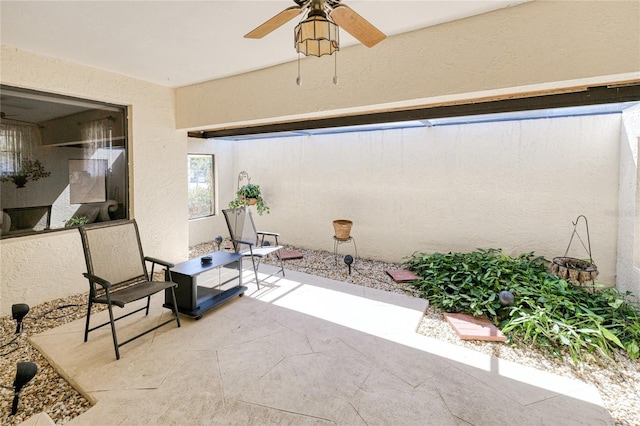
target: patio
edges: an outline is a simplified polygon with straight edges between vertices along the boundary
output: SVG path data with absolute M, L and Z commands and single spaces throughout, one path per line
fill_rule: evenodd
M 415 332 L 427 305 L 425 300 L 331 280 L 288 270 L 285 279 L 271 278 L 272 284 L 258 289 L 250 282 L 247 294 L 205 315 L 199 321 L 184 319 L 182 328 L 165 327 L 122 348 L 122 359 L 116 362 L 109 330 L 94 331 L 88 343 L 82 343 L 83 319 L 34 336 L 32 341 L 63 374 L 97 404 L 68 424 L 439 424 L 613 424 L 593 386 L 426 338 Z M 159 321 L 160 301 L 155 301 L 151 315 L 140 322 L 140 316 L 126 318 L 123 334 L 148 326 L 148 321 Z M 268 275 L 274 268 L 264 264 L 260 270 Z

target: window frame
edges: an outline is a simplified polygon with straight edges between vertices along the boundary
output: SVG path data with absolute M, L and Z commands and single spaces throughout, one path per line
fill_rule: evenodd
M 187 154 L 187 164 L 188 172 L 187 187 L 188 209 L 188 221 L 195 220 L 216 216 L 217 215 L 216 188 L 216 179 L 215 175 L 216 169 L 215 158 L 215 154 L 207 153 L 199 153 L 191 152 Z M 210 174 L 209 172 L 210 179 L 209 183 L 210 191 L 209 195 L 210 201 L 210 213 L 196 216 L 191 216 L 191 189 L 188 187 L 193 183 L 199 184 L 201 182 L 192 182 L 191 163 L 191 157 L 206 157 L 210 159 Z
M 6 226 L 0 236 L 1 240 L 68 230 L 80 224 L 69 220 L 77 216 L 91 217 L 95 221 L 129 219 L 131 194 L 129 160 L 130 156 L 128 106 L 0 84 L 0 91 L 3 97 L 3 124 L 12 125 L 16 122 L 40 128 L 37 139 L 30 142 L 30 159 L 41 161 L 47 176 L 31 180 L 23 187 L 18 186 L 14 177 L 15 171 L 5 162 L 0 173 L 4 178 L 0 185 L 2 223 L 7 216 L 4 211 L 14 212 L 34 206 L 49 207 L 49 215 L 38 222 L 37 226 L 22 229 Z M 99 207 L 93 203 L 70 203 L 71 160 L 103 159 L 107 164 L 105 175 L 96 179 L 104 185 L 104 200 Z M 86 141 L 84 130 L 88 123 L 105 120 L 111 124 L 108 131 L 108 138 L 99 140 L 95 137 Z M 43 230 L 40 222 L 48 224 Z M 15 222 L 16 217 L 9 217 L 11 222 Z M 84 215 L 87 210 L 91 211 L 91 215 Z M 20 155 L 22 161 L 27 157 Z

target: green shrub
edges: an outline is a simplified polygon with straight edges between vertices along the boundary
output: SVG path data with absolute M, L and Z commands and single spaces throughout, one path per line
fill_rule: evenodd
M 84 216 L 81 216 L 77 217 L 73 217 L 66 221 L 65 224 L 65 228 L 80 226 L 87 224 L 88 220 L 88 218 Z
M 496 249 L 480 249 L 469 253 L 415 253 L 403 265 L 417 274 L 421 278 L 413 283 L 432 306 L 447 312 L 456 312 L 488 317 L 508 335 L 513 342 L 519 341 L 540 346 L 561 357 L 562 349 L 566 347 L 575 363 L 589 354 L 596 354 L 602 357 L 610 357 L 613 350 L 624 349 L 633 360 L 640 356 L 640 312 L 632 302 L 630 293 L 620 293 L 616 288 L 604 288 L 596 290 L 575 286 L 547 272 L 547 260 L 529 253 L 513 258 Z M 503 307 L 499 299 L 499 293 L 504 290 L 511 292 L 515 297 L 515 304 Z

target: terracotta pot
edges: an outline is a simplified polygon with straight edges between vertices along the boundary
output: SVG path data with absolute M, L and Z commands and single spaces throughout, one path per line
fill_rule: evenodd
M 342 240 L 346 240 L 350 238 L 350 231 L 352 227 L 353 222 L 349 220 L 334 220 L 333 225 L 335 234 L 335 238 Z

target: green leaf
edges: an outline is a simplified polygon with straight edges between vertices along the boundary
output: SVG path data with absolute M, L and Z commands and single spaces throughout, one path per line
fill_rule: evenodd
M 625 348 L 620 341 L 615 335 L 605 328 L 601 326 L 598 323 L 598 326 L 601 332 L 606 339 L 614 343 L 623 349 L 625 349 Z
M 630 357 L 630 358 L 634 360 L 639 358 L 640 356 L 640 347 L 639 347 L 637 342 L 632 340 L 633 341 L 630 341 L 625 344 L 625 348 Z
M 610 302 L 609 305 L 610 306 L 614 309 L 618 309 L 623 303 L 623 301 L 622 299 L 618 299 L 613 302 Z

